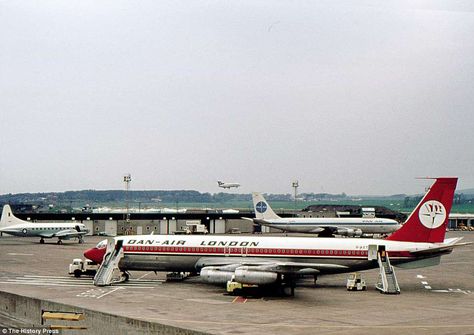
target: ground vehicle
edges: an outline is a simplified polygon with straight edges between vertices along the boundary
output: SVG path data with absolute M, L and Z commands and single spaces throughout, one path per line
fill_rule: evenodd
M 179 231 L 176 231 L 175 234 L 187 234 L 185 235 L 192 234 L 208 234 L 208 231 L 205 225 L 201 224 L 202 223 L 198 220 L 193 220 L 189 221 L 186 221 L 186 226 L 181 229 L 183 230 Z
M 94 276 L 96 273 L 98 269 L 99 265 L 91 260 L 73 259 L 73 261 L 69 266 L 69 273 L 70 275 L 74 274 L 75 277 L 78 278 L 82 275 L 87 275 Z
M 244 284 L 237 282 L 233 280 L 231 280 L 227 282 L 227 289 L 226 287 L 227 292 L 231 295 L 240 295 L 246 292 L 251 293 L 253 288 L 254 289 L 258 288 L 258 285 Z
M 354 272 L 356 273 L 350 273 L 347 282 L 346 286 L 348 291 L 365 291 L 367 288 L 366 284 L 365 279 L 363 279 L 360 273 Z

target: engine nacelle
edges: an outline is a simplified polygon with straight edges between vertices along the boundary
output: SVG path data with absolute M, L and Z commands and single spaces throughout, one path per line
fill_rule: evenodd
M 271 284 L 276 282 L 278 277 L 277 273 L 272 272 L 258 271 L 249 271 L 247 267 L 239 268 L 235 269 L 235 274 L 234 281 L 244 284 L 262 285 Z
M 233 275 L 234 275 L 234 272 L 222 271 L 219 270 L 214 267 L 205 267 L 201 269 L 200 273 L 200 277 L 205 281 L 209 283 L 216 284 L 224 284 L 231 280 Z
M 344 228 L 340 228 L 337 230 L 337 234 L 339 235 L 351 237 L 358 237 L 362 236 L 363 233 L 361 229 Z

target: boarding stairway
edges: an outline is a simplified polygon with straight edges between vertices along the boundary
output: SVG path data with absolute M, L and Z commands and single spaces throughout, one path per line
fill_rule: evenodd
M 375 285 L 376 289 L 385 294 L 399 294 L 400 290 L 394 269 L 390 262 L 388 254 L 385 250 L 379 250 L 377 253 L 377 259 L 380 271 L 378 283 Z
M 125 279 L 122 274 L 118 266 L 120 261 L 123 257 L 123 250 L 122 246 L 123 242 L 122 240 L 117 240 L 117 244 L 112 238 L 108 243 L 106 253 L 104 257 L 103 261 L 96 274 L 94 278 L 94 286 L 105 286 L 110 285 L 113 283 L 122 281 Z

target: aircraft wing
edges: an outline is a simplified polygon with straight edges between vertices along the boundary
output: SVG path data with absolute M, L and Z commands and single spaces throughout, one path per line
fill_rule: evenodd
M 61 239 L 66 239 L 79 237 L 84 235 L 87 233 L 84 231 L 78 231 L 74 229 L 68 229 L 60 231 L 59 231 L 55 233 L 48 237 L 57 237 Z
M 55 234 L 53 233 L 48 234 L 42 233 L 38 235 L 43 238 L 51 238 L 55 236 Z
M 284 231 L 293 232 L 308 233 L 315 234 L 326 233 L 332 235 L 337 233 L 337 227 L 332 226 L 314 225 L 314 229 L 313 227 L 304 230 L 293 228 L 291 223 L 283 225 L 277 225 L 273 223 L 263 219 L 252 218 L 240 217 L 246 220 L 251 221 L 255 224 L 277 229 Z
M 307 270 L 313 270 L 313 273 L 324 271 L 347 269 L 347 266 L 336 264 L 316 263 L 294 262 L 263 260 L 258 258 L 246 257 L 232 257 L 220 258 L 206 257 L 199 260 L 196 265 L 197 268 L 201 268 L 211 266 L 223 271 L 233 271 L 237 268 L 243 266 L 248 266 L 251 270 L 256 271 L 282 273 L 287 273 L 310 272 Z

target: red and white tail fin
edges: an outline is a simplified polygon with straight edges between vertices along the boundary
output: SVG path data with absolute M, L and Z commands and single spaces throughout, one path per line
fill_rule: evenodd
M 400 241 L 437 243 L 444 241 L 447 226 L 449 219 L 449 215 L 452 205 L 455 190 L 457 182 L 457 177 L 442 177 L 437 179 L 411 214 L 402 227 L 387 238 L 387 240 Z

